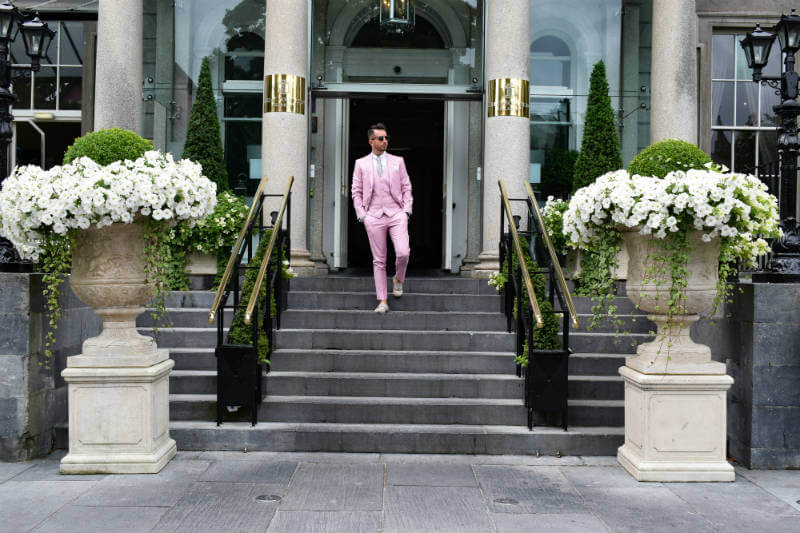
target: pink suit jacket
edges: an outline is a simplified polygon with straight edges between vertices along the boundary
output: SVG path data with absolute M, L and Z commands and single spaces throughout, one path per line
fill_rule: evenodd
M 373 184 L 377 176 L 372 159 L 372 153 L 356 160 L 351 189 L 351 193 L 357 218 L 362 219 L 369 208 L 373 193 Z M 386 152 L 386 169 L 389 173 L 390 193 L 406 213 L 411 214 L 413 201 L 411 183 L 402 157 L 392 155 Z

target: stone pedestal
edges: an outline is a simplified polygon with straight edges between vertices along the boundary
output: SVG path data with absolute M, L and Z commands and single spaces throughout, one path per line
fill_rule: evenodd
M 103 364 L 99 358 L 83 355 L 68 358 L 68 367 L 61 373 L 68 385 L 69 419 L 69 453 L 61 461 L 61 474 L 121 473 L 157 473 L 176 455 L 176 442 L 169 437 L 169 396 L 168 375 L 175 363 L 168 358 L 168 350 L 156 350 L 155 363 L 145 366 L 133 366 L 132 362 L 108 356 Z
M 722 368 L 723 374 L 709 375 L 645 374 L 627 367 L 621 367 L 619 371 L 625 381 L 625 444 L 618 450 L 618 461 L 637 481 L 683 482 L 735 481 L 734 469 L 726 460 L 726 394 L 734 379 L 724 374 L 724 366 L 718 363 Z
M 217 275 L 217 260 L 216 255 L 197 252 L 193 252 L 189 254 L 188 253 L 186 271 L 188 274 L 199 275 Z

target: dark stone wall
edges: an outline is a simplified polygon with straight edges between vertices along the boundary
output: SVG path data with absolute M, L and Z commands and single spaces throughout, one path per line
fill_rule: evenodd
M 83 340 L 100 332 L 101 321 L 90 309 L 76 298 L 65 282 L 61 288 L 62 315 L 56 332 L 52 358 L 48 359 L 43 355 L 44 335 L 49 322 L 44 312 L 41 290 L 41 274 L 0 274 L 0 378 L 0 461 L 20 461 L 47 454 L 55 447 L 55 427 L 67 423 L 67 387 L 60 375 L 68 356 L 80 353 Z
M 783 284 L 741 283 L 736 286 L 732 300 L 716 315 L 715 320 L 704 320 L 695 325 L 693 336 L 695 340 L 710 345 L 715 359 L 726 363 L 728 372 L 736 381 L 728 394 L 728 435 L 729 453 L 735 459 L 750 468 L 800 468 L 800 284 Z

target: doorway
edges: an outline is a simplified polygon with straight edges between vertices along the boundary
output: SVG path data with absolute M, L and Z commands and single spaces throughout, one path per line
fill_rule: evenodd
M 442 269 L 443 200 L 444 150 L 444 101 L 410 100 L 405 95 L 388 95 L 380 98 L 351 98 L 349 106 L 349 130 L 348 179 L 351 186 L 355 160 L 370 152 L 367 136 L 369 126 L 378 122 L 385 124 L 391 139 L 388 152 L 404 158 L 411 182 L 414 201 L 413 214 L 409 222 L 409 235 L 411 251 L 409 270 Z M 347 240 L 348 267 L 372 269 L 372 258 L 366 233 L 361 224 L 356 223 L 356 217 L 352 202 L 349 202 Z M 387 260 L 387 272 L 394 273 L 394 250 L 390 245 Z

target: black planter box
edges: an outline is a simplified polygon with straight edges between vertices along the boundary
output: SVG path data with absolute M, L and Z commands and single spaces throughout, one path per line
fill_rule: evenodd
M 250 407 L 251 423 L 255 427 L 258 417 L 258 407 L 262 401 L 261 386 L 261 366 L 258 362 L 258 357 L 255 347 L 248 345 L 238 345 L 224 344 L 218 346 L 215 351 L 217 362 L 217 426 L 222 423 L 223 412 L 229 407 Z

